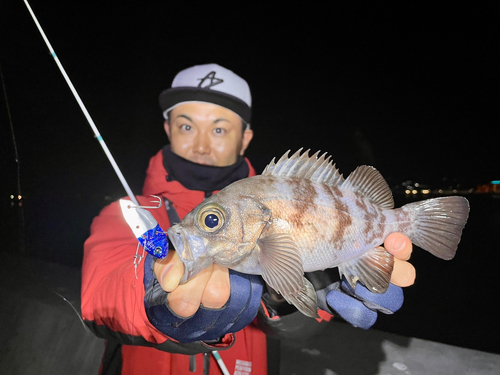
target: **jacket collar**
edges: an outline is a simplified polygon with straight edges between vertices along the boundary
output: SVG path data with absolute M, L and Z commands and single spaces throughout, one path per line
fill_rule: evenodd
M 150 159 L 143 188 L 143 195 L 147 196 L 154 195 L 160 195 L 175 203 L 180 216 L 183 215 L 183 211 L 189 212 L 205 198 L 205 192 L 201 190 L 192 190 L 188 189 L 179 182 L 174 180 L 168 182 L 168 173 L 164 166 L 163 150 L 161 150 Z M 245 162 L 247 163 L 249 172 L 247 177 L 256 176 L 255 171 L 249 160 L 245 157 Z

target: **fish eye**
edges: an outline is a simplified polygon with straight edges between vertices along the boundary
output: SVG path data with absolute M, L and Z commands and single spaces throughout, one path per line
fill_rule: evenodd
M 219 221 L 219 217 L 217 215 L 213 214 L 208 214 L 210 215 L 205 216 L 205 221 L 204 219 L 205 225 L 209 228 L 214 228 L 218 225 Z
M 200 230 L 210 233 L 214 232 L 221 228 L 224 223 L 225 219 L 225 215 L 223 209 L 219 205 L 211 204 L 204 207 L 198 212 L 197 217 L 197 223 Z

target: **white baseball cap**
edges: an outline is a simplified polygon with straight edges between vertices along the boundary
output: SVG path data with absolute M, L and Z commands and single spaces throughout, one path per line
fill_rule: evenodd
M 242 78 L 231 71 L 217 64 L 206 64 L 191 67 L 181 71 L 174 78 L 171 88 L 163 91 L 159 96 L 159 102 L 162 109 L 164 118 L 168 120 L 168 114 L 172 109 L 181 104 L 191 102 L 206 102 L 216 104 L 231 110 L 241 117 L 248 124 L 251 118 L 251 93 L 248 83 Z

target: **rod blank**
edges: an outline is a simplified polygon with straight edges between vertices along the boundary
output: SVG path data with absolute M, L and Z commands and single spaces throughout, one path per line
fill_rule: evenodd
M 27 0 L 23 0 L 34 21 L 41 35 L 47 46 L 59 69 L 80 107 L 93 131 L 95 136 L 105 153 L 119 179 L 128 195 L 134 204 L 138 206 L 138 202 L 130 188 L 126 180 L 103 139 L 80 97 L 61 63 L 51 45 L 36 17 Z

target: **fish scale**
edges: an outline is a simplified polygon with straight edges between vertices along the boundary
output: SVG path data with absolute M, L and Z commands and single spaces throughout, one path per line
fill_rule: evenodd
M 401 223 L 395 223 L 395 217 L 389 211 L 388 215 L 393 217 L 392 224 L 389 222 L 381 226 L 373 225 L 382 222 L 381 218 L 387 219 L 387 215 L 377 207 L 348 192 L 338 199 L 346 209 L 341 211 L 334 208 L 335 204 L 331 200 L 331 195 L 324 191 L 330 188 L 323 184 L 318 184 L 307 181 L 317 192 L 317 196 L 313 202 L 301 199 L 301 202 L 307 203 L 309 210 L 299 212 L 302 221 L 302 225 L 291 230 L 292 238 L 296 241 L 299 248 L 305 249 L 301 254 L 305 272 L 335 267 L 342 261 L 349 260 L 365 252 L 367 247 L 370 248 L 380 244 L 387 235 L 405 226 Z M 290 177 L 280 180 L 280 198 L 270 197 L 263 199 L 268 207 L 279 217 L 290 223 L 295 221 L 287 215 L 289 211 L 285 202 L 295 199 L 296 193 L 290 190 Z M 351 223 L 341 230 L 342 220 L 338 217 L 342 215 L 349 216 L 356 223 Z M 348 234 L 341 236 L 338 241 L 329 240 L 340 232 L 347 232 Z M 322 228 L 315 227 L 321 223 L 333 223 Z M 360 247 L 350 246 L 346 248 L 345 244 L 356 244 Z M 304 223 L 312 223 L 305 226 Z M 319 237 L 314 235 L 320 233 Z
M 469 211 L 468 201 L 462 197 L 446 197 L 411 203 L 396 210 L 389 186 L 375 168 L 361 165 L 345 179 L 326 155 L 303 153 L 299 150 L 289 158 L 288 152 L 275 163 L 274 158 L 261 175 L 237 181 L 204 201 L 185 217 L 182 222 L 171 227 L 167 232 L 185 267 L 183 283 L 214 262 L 241 272 L 261 275 L 266 282 L 305 315 L 317 317 L 316 293 L 311 283 L 304 277 L 304 273 L 336 267 L 354 289 L 359 281 L 374 293 L 382 293 L 388 288 L 394 262 L 393 257 L 379 246 L 391 232 L 400 232 L 408 236 L 414 244 L 442 259 L 451 259 L 455 254 Z
M 304 271 L 309 272 L 315 270 L 336 267 L 341 263 L 352 259 L 367 251 L 369 249 L 382 243 L 387 234 L 398 230 L 398 224 L 394 225 L 386 224 L 381 227 L 373 223 L 375 222 L 366 220 L 365 213 L 355 205 L 354 201 L 347 198 L 345 203 L 349 209 L 342 213 L 349 217 L 351 221 L 348 225 L 341 230 L 338 228 L 340 221 L 338 217 L 339 213 L 331 213 L 326 217 L 319 219 L 328 222 L 337 223 L 337 226 L 327 226 L 326 233 L 315 246 L 316 251 L 303 258 L 304 264 Z M 335 234 L 342 231 L 343 235 L 336 241 L 327 240 Z M 378 209 L 377 215 L 381 217 L 387 217 Z M 336 255 L 331 257 L 332 252 Z

